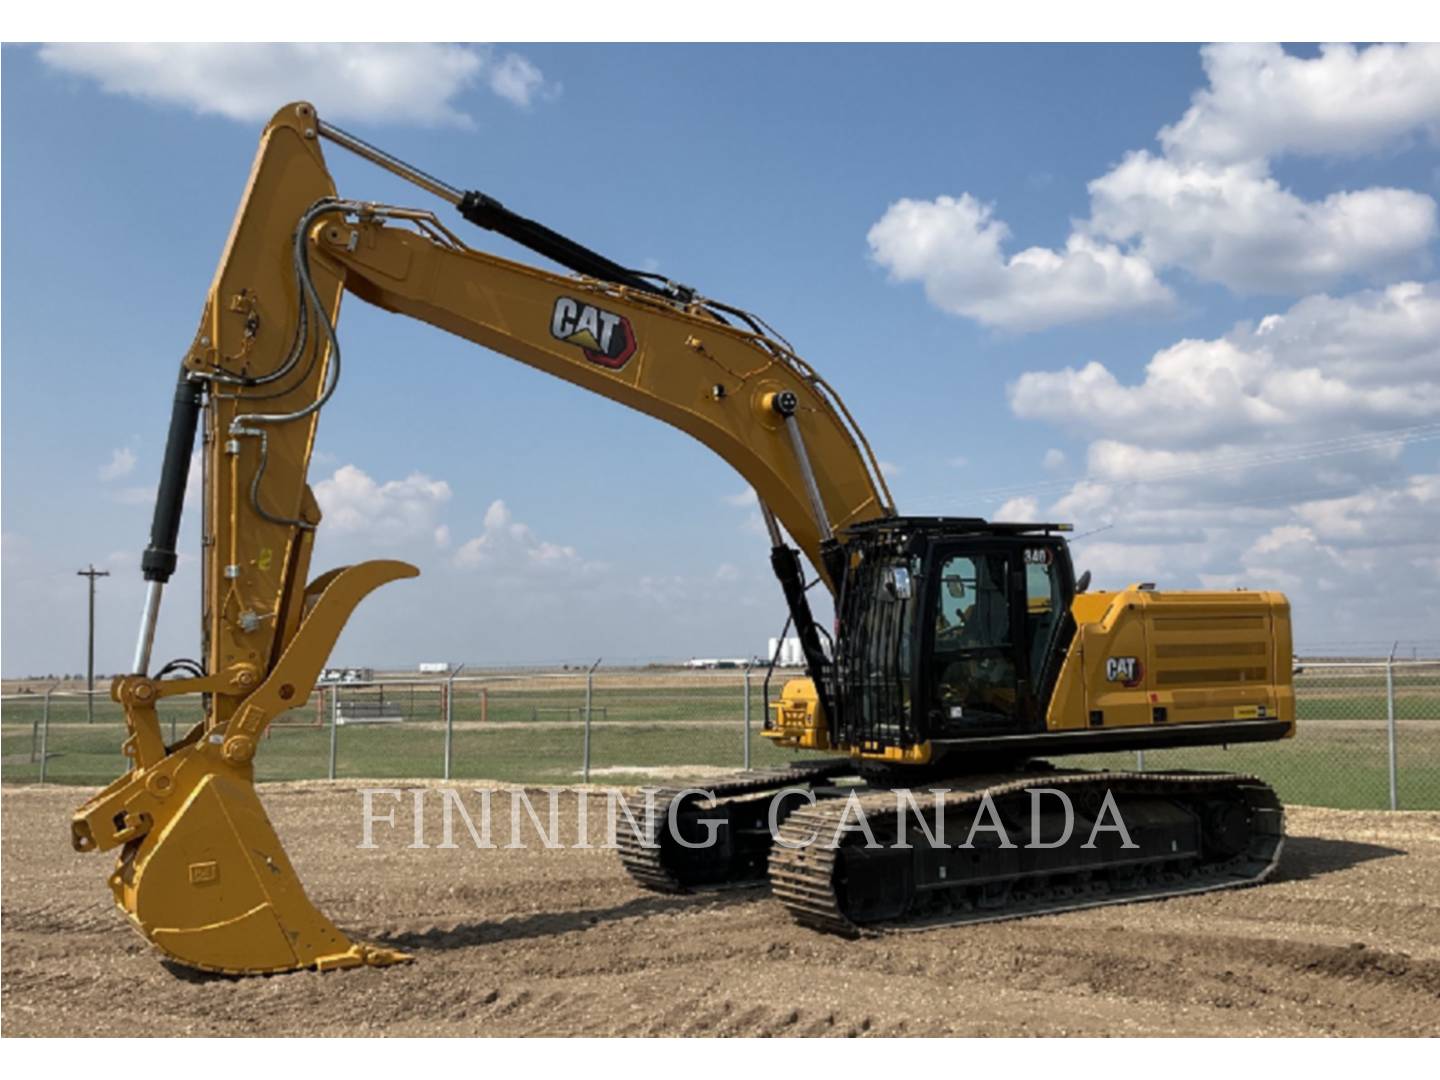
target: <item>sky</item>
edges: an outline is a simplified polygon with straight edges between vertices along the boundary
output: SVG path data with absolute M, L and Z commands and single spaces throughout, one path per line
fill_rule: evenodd
M 98 584 L 96 670 L 128 667 L 144 588 L 139 571 L 178 361 L 191 336 L 265 120 L 283 102 L 308 97 L 323 115 L 457 186 L 478 189 L 626 264 L 656 271 L 765 316 L 840 392 L 882 460 L 901 512 L 1074 522 L 1074 562 L 1104 588 L 1151 580 L 1166 587 L 1283 589 L 1293 601 L 1297 646 L 1311 652 L 1440 651 L 1440 218 L 1440 47 L 921 47 L 283 46 L 7 46 L 0 55 L 3 446 L 3 674 L 79 672 L 84 667 L 86 565 L 110 571 Z M 333 655 L 338 664 L 625 662 L 759 654 L 785 618 L 745 480 L 676 431 L 470 344 L 350 298 L 341 316 L 345 377 L 321 420 L 311 480 L 324 511 L 314 569 L 385 556 L 416 562 L 421 578 L 386 586 L 361 605 Z M 333 146 L 327 156 L 342 195 L 437 209 L 474 247 L 538 261 Z M 182 565 L 166 595 L 156 656 L 198 652 L 198 514 L 183 524 Z

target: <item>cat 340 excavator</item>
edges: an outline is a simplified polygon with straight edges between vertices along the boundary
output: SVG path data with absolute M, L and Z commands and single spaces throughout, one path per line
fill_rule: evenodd
M 1294 734 L 1289 605 L 1277 592 L 1164 592 L 1145 582 L 1105 593 L 1075 581 L 1062 525 L 898 515 L 874 455 L 835 391 L 759 318 L 669 280 L 626 268 L 477 192 L 454 188 L 320 119 L 309 103 L 285 105 L 268 124 L 195 336 L 183 354 L 143 574 L 148 584 L 133 671 L 111 687 L 128 725 L 129 770 L 74 813 L 71 839 L 77 851 L 119 849 L 111 890 L 137 929 L 173 962 L 233 974 L 392 963 L 407 958 L 383 946 L 354 943 L 310 903 L 256 794 L 252 760 L 271 721 L 306 701 L 348 616 L 373 588 L 418 573 L 403 561 L 372 561 L 308 576 L 320 510 L 306 479 L 319 417 L 342 381 L 337 319 L 342 292 L 423 321 L 670 424 L 712 448 L 753 486 L 772 542 L 771 558 L 808 671 L 783 687 L 762 732 L 779 746 L 831 755 L 719 779 L 702 793 L 665 789 L 618 842 L 621 861 L 641 885 L 668 892 L 767 880 L 798 923 L 840 933 L 998 918 L 1255 883 L 1273 869 L 1283 840 L 1283 812 L 1271 788 L 1251 777 L 1224 774 L 1080 771 L 1048 764 L 1062 754 L 1275 740 Z M 321 152 L 322 139 L 358 154 L 452 205 L 462 217 L 566 268 L 557 274 L 470 249 L 433 212 L 339 198 Z M 201 661 L 176 660 L 149 672 L 162 589 L 176 569 L 178 527 L 198 427 L 203 468 Z M 172 746 L 162 738 L 157 701 L 200 692 L 205 716 Z M 813 617 L 807 588 L 819 581 L 834 597 L 833 635 Z M 1117 813 L 1124 830 L 1095 826 Z

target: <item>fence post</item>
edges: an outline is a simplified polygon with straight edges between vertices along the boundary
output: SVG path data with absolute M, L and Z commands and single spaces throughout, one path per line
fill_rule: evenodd
M 462 663 L 455 667 L 449 674 L 446 681 L 445 696 L 445 730 L 443 780 L 451 780 L 452 762 L 453 732 L 453 682 L 465 665 Z
M 591 756 L 591 713 L 593 697 L 593 678 L 595 670 L 603 660 L 597 658 L 596 662 L 587 670 L 584 715 L 583 754 L 582 763 L 582 782 L 588 784 L 589 780 Z
M 334 781 L 336 777 L 338 718 L 341 686 L 337 684 L 331 688 L 331 723 L 328 770 L 328 779 Z
M 744 670 L 743 749 L 743 767 L 745 771 L 749 771 L 751 766 L 751 687 L 750 677 L 752 662 L 747 660 Z
M 40 754 L 38 783 L 42 785 L 46 782 L 48 755 L 47 751 L 48 741 L 48 728 L 50 713 L 51 689 L 45 691 L 40 734 Z
M 1144 750 L 1136 750 L 1136 771 L 1143 772 L 1145 768 Z
M 1393 668 L 1395 652 L 1398 647 L 1398 641 L 1392 648 L 1386 663 L 1387 730 L 1388 752 L 1389 807 L 1393 811 L 1398 809 L 1397 758 L 1397 741 Z

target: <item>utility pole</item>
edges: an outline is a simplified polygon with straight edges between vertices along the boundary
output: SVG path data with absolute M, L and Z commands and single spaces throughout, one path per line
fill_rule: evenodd
M 443 779 L 447 781 L 451 780 L 453 741 L 453 704 L 454 682 L 465 666 L 464 662 L 453 666 L 447 677 L 446 683 L 444 716 L 445 722 L 445 736 L 443 762 Z
M 598 658 L 595 663 L 587 670 L 584 712 L 583 751 L 582 768 L 582 782 L 588 785 L 590 773 L 591 749 L 591 719 L 593 695 L 593 682 L 595 669 L 602 663 L 602 659 Z
M 78 571 L 76 576 L 86 576 L 89 580 L 88 633 L 87 666 L 87 722 L 93 723 L 94 659 L 96 578 L 110 576 L 108 571 L 97 571 L 91 563 L 86 570 Z

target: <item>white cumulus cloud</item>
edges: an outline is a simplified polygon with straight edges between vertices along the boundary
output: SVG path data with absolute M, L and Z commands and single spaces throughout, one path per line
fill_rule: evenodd
M 399 545 L 423 537 L 432 537 L 438 542 L 449 533 L 436 531 L 443 528 L 437 520 L 443 506 L 450 500 L 452 493 L 448 483 L 415 471 L 403 479 L 379 482 L 355 465 L 347 464 L 335 470 L 334 474 L 314 485 L 314 493 L 323 513 L 322 536 L 363 535 L 367 540 L 383 546 Z
M 517 53 L 498 54 L 492 48 L 449 44 L 278 43 L 274 44 L 51 44 L 40 48 L 41 60 L 55 70 L 95 80 L 107 92 L 247 122 L 267 120 L 280 105 L 297 98 L 312 101 L 323 116 L 338 120 L 467 127 L 473 121 L 456 100 L 476 86 L 482 86 L 515 105 L 524 106 L 552 87 L 533 63 Z
M 489 65 L 486 75 L 486 82 L 494 93 L 520 107 L 528 107 L 538 95 L 558 93 L 558 87 L 549 86 L 541 70 L 524 56 L 512 52 L 505 54 Z
M 1408 282 L 1340 297 L 1313 296 L 1254 324 L 1241 324 L 1219 339 L 1185 339 L 1154 354 L 1139 383 L 1126 384 L 1099 361 L 1057 371 L 1024 373 L 1009 389 L 1012 409 L 1023 418 L 1048 420 L 1122 442 L 1168 451 L 1278 442 L 1293 443 L 1392 429 L 1440 418 L 1440 282 Z
M 112 450 L 110 460 L 98 470 L 98 476 L 103 481 L 110 482 L 128 476 L 134 471 L 137 460 L 135 453 L 127 447 L 121 447 Z
M 1317 57 L 1307 59 L 1288 54 L 1278 44 L 1209 46 L 1201 50 L 1209 85 L 1195 94 L 1190 108 L 1178 122 L 1161 130 L 1159 139 L 1169 157 L 1220 162 L 1250 160 L 1292 153 L 1315 155 L 1353 155 L 1378 150 L 1418 130 L 1435 136 L 1440 115 L 1440 46 L 1433 44 L 1377 45 L 1362 49 L 1349 45 L 1323 45 Z
M 1407 282 L 1341 296 L 1316 295 L 1217 338 L 1180 341 L 1154 354 L 1138 379 L 1125 379 L 1100 362 L 1022 376 L 1010 389 L 1011 408 L 1020 417 L 1053 423 L 1089 437 L 1084 478 L 1069 484 L 1051 483 L 1041 517 L 1076 521 L 1078 531 L 1096 536 L 1075 543 L 1076 567 L 1093 570 L 1098 588 L 1151 579 L 1177 586 L 1274 588 L 1287 591 L 1295 608 L 1300 645 L 1357 636 L 1336 619 L 1404 640 L 1433 636 L 1426 624 L 1440 598 L 1440 480 L 1433 448 L 1440 439 L 1440 283 Z M 1016 494 L 1013 503 L 1042 496 Z
M 867 237 L 874 260 L 888 270 L 893 281 L 921 283 L 929 300 L 943 311 L 976 319 L 986 326 L 1025 330 L 1166 305 L 1173 298 L 1144 259 L 1074 232 L 1061 251 L 1035 246 L 1007 256 L 1002 248 L 1009 236 L 1009 226 L 994 217 L 994 208 L 965 193 L 957 198 L 943 195 L 931 200 L 899 199 L 870 229 Z
M 1388 541 L 1424 545 L 1436 545 L 1437 536 L 1436 527 L 1440 522 L 1440 474 L 1419 474 L 1407 478 L 1401 483 L 1390 488 L 1374 487 L 1346 497 L 1307 502 L 1298 508 L 1298 515 L 1318 539 L 1338 547 L 1368 546 L 1380 532 Z M 1440 545 L 1431 549 L 1440 556 Z
M 1238 163 L 1177 162 L 1142 151 L 1129 154 L 1119 166 L 1089 185 L 1093 211 L 1088 226 L 1097 237 L 1128 245 L 1154 267 L 1180 267 L 1202 280 L 1220 283 L 1240 292 L 1297 292 L 1322 287 L 1352 274 L 1366 274 L 1412 264 L 1436 235 L 1436 203 L 1429 195 L 1393 188 L 1374 188 L 1336 193 L 1308 202 L 1278 184 L 1263 160 Z
M 1343 498 L 1303 501 L 1287 513 L 1287 520 L 1266 530 L 1232 556 L 1237 570 L 1202 575 L 1202 583 L 1210 587 L 1270 587 L 1287 590 L 1298 612 L 1297 635 L 1300 641 L 1325 635 L 1354 639 L 1353 625 L 1374 627 L 1389 640 L 1433 636 L 1433 610 L 1440 601 L 1440 559 L 1433 539 L 1440 528 L 1440 473 L 1416 474 L 1392 484 L 1375 485 Z
M 992 520 L 1003 522 L 1023 522 L 1035 520 L 1039 514 L 1039 507 L 1038 500 L 1031 496 L 1017 496 L 1006 501 L 992 514 Z
M 541 539 L 530 526 L 516 520 L 505 502 L 497 499 L 490 504 L 484 516 L 482 533 L 464 542 L 456 551 L 453 560 L 456 566 L 465 569 L 482 570 L 492 583 L 502 584 L 535 579 L 560 578 L 575 580 L 594 577 L 604 567 L 582 558 L 574 546 Z
M 1240 293 L 1299 294 L 1340 284 L 1413 273 L 1425 267 L 1429 246 L 1440 233 L 1435 199 L 1423 192 L 1380 186 L 1304 198 L 1275 179 L 1270 163 L 1278 156 L 1369 153 L 1419 133 L 1440 133 L 1440 46 L 1331 47 L 1311 59 L 1287 54 L 1278 46 L 1221 46 L 1203 50 L 1209 85 L 1197 92 L 1182 119 L 1158 132 L 1161 153 L 1136 148 L 1088 185 L 1089 217 L 1074 222 L 1062 248 L 1035 246 L 1007 255 L 1008 228 L 990 204 L 968 193 L 896 200 L 868 232 L 871 255 L 899 282 L 919 282 L 936 308 L 994 327 L 1030 330 L 1166 305 L 1173 297 L 1162 273 L 1179 271 Z

